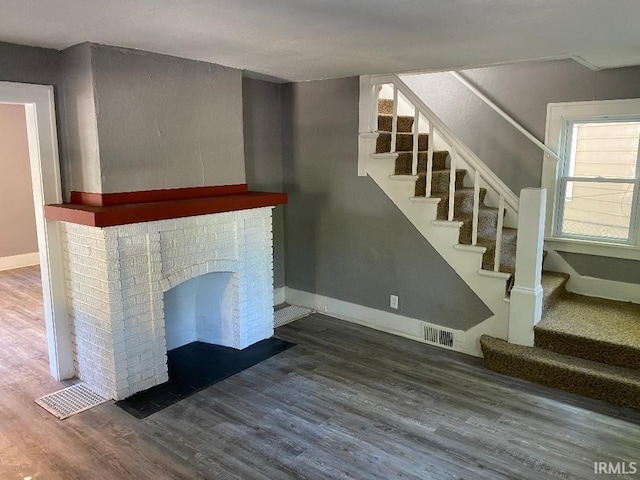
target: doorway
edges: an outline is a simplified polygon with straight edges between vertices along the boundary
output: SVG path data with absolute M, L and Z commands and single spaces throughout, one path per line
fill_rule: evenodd
M 24 105 L 8 104 L 0 104 L 0 206 L 0 271 L 23 267 L 39 265 L 38 249 L 29 158 L 25 110 Z
M 42 284 L 44 314 L 45 320 L 50 373 L 57 381 L 73 377 L 75 373 L 67 307 L 62 251 L 59 238 L 58 223 L 44 218 L 44 204 L 62 203 L 62 195 L 55 114 L 53 86 L 36 85 L 6 82 L 0 82 L 0 104 L 20 105 L 24 107 L 27 130 L 27 135 L 37 237 L 37 242 Z

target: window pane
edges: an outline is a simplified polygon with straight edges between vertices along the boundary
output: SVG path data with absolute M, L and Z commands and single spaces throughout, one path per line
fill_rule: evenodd
M 636 174 L 640 128 L 640 122 L 621 122 L 599 123 L 580 123 L 574 124 L 573 135 L 573 147 L 569 176 L 581 177 L 630 178 L 634 178 Z
M 564 208 L 564 213 L 562 225 L 562 233 L 564 234 L 624 240 L 629 240 L 634 189 L 634 183 L 620 183 L 568 181 L 565 189 Z

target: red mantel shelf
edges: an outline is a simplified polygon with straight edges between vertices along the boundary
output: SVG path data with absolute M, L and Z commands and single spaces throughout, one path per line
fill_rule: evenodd
M 79 192 L 72 192 L 71 198 L 72 204 L 45 205 L 45 218 L 96 227 L 104 227 L 185 217 L 280 205 L 287 203 L 287 193 L 256 192 L 248 191 L 246 184 L 216 187 L 203 187 L 106 194 L 99 194 Z

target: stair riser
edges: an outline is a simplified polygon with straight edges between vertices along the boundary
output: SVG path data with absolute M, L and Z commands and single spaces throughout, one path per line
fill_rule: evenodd
M 640 354 L 639 350 L 623 345 L 609 344 L 596 340 L 555 332 L 534 329 L 535 335 L 535 346 L 541 348 L 563 354 L 598 362 L 622 367 L 640 369 Z
M 397 132 L 412 132 L 412 130 L 414 119 L 413 117 L 399 116 L 397 118 Z M 378 131 L 383 131 L 388 132 L 392 131 L 392 127 L 393 119 L 392 115 L 378 115 Z
M 515 254 L 517 241 L 517 237 L 503 234 L 503 240 L 501 248 L 501 254 L 499 271 L 506 273 L 515 273 L 515 262 L 516 258 Z M 495 250 L 495 241 L 489 242 L 481 238 L 478 243 L 488 248 L 483 257 L 482 269 L 490 270 L 494 270 Z
M 497 214 L 492 212 L 479 212 L 478 219 L 478 237 L 485 237 L 494 236 L 497 229 Z M 472 226 L 473 220 L 464 218 L 463 225 L 460 230 L 460 243 L 470 245 L 472 238 Z
M 399 175 L 408 175 L 412 174 L 412 167 L 413 157 L 411 152 L 400 152 L 396 161 L 394 174 Z M 434 152 L 433 165 L 432 170 L 442 170 L 446 168 L 446 161 L 448 156 L 448 152 Z M 418 164 L 417 173 L 426 172 L 426 164 L 427 152 L 418 152 Z
M 454 214 L 472 214 L 473 210 L 473 192 L 466 190 L 456 190 L 454 204 Z M 438 219 L 446 219 L 448 214 L 449 204 L 448 194 L 440 194 L 439 197 L 443 197 L 438 206 Z M 480 206 L 483 206 L 484 198 L 486 194 L 486 189 L 480 188 Z M 415 195 L 418 196 L 425 196 L 424 187 L 422 189 L 422 195 Z M 419 178 L 416 182 L 420 181 Z
M 382 98 L 378 100 L 378 112 L 382 114 L 386 114 L 391 115 L 393 114 L 393 100 L 391 99 L 384 99 Z
M 486 368 L 507 375 L 573 393 L 608 402 L 616 405 L 640 409 L 640 387 L 622 384 L 614 379 L 593 376 L 586 373 L 569 370 L 558 365 L 540 364 L 534 361 L 520 358 L 515 358 L 511 355 L 489 350 L 481 340 L 481 344 Z
M 408 133 L 398 133 L 396 140 L 396 151 L 413 151 L 413 135 Z M 391 151 L 391 133 L 385 132 L 380 132 L 377 140 L 376 149 L 376 153 L 386 153 Z M 428 149 L 428 134 L 419 134 L 418 150 L 425 151 Z
M 570 275 L 566 275 L 566 277 L 558 284 L 554 285 L 550 293 L 548 288 L 544 288 L 543 306 L 542 311 L 543 317 L 548 310 L 549 310 L 566 291 L 566 284 Z
M 432 193 L 445 193 L 449 191 L 450 179 L 450 175 L 448 171 L 446 173 L 438 172 L 434 172 L 432 176 L 432 182 L 431 189 Z M 416 181 L 415 190 L 415 196 L 425 196 L 426 192 L 426 176 L 422 176 Z M 463 187 L 463 181 L 467 171 L 461 170 L 456 172 L 456 189 Z M 472 197 L 470 201 L 474 201 Z

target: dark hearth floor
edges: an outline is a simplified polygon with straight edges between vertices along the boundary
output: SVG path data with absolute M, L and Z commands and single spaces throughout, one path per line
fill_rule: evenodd
M 261 341 L 242 350 L 199 342 L 194 342 L 168 352 L 169 381 L 163 384 L 136 394 L 124 400 L 116 402 L 119 407 L 137 418 L 141 419 L 166 408 L 189 396 L 267 359 L 289 348 L 295 344 L 273 337 Z

